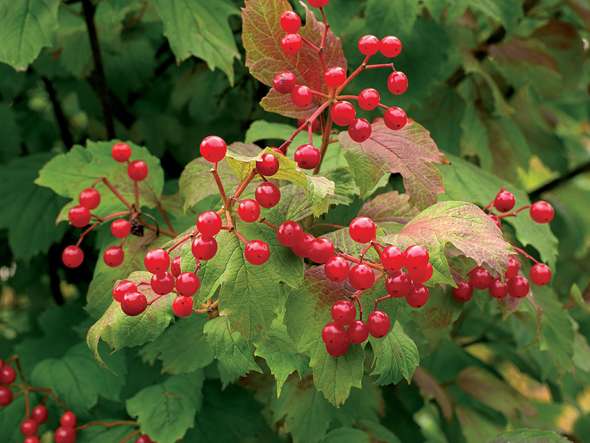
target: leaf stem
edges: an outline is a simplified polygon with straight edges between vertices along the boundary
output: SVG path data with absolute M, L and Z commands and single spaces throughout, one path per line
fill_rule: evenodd
M 123 196 L 113 184 L 105 177 L 101 177 L 100 180 L 115 196 L 117 198 L 131 211 L 133 211 L 133 207 L 132 206 Z

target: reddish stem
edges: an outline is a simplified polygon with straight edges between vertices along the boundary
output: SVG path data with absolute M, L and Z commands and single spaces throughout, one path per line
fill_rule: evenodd
M 210 172 L 211 172 L 214 178 L 218 188 L 219 193 L 222 199 L 223 203 L 226 208 L 228 207 L 228 199 L 221 179 L 218 172 L 218 163 L 215 163 L 214 167 L 212 168 Z
M 526 252 L 526 251 L 520 248 L 513 245 L 512 245 L 515 251 L 519 253 L 521 255 L 525 257 L 534 263 L 537 264 L 540 262 L 537 260 Z
M 278 149 L 285 153 L 287 152 L 287 148 L 298 134 L 302 131 L 318 117 L 331 103 L 331 101 L 326 101 L 315 110 L 313 114 L 302 123 L 289 137 L 289 138 L 284 141 Z
M 315 51 L 319 53 L 320 51 L 320 47 L 319 47 L 312 42 L 305 38 L 306 37 L 301 36 L 302 42 L 310 47 Z
M 520 213 L 530 208 L 530 205 L 527 205 L 523 206 L 514 211 L 506 213 L 499 214 L 496 216 L 500 219 L 506 218 L 509 217 L 514 217 L 518 215 Z
M 114 185 L 112 185 L 108 179 L 105 176 L 100 179 L 105 185 L 129 210 L 133 210 L 132 206 L 122 195 L 117 189 Z
M 92 421 L 82 425 L 76 427 L 77 431 L 87 429 L 91 427 L 98 426 L 108 428 L 116 427 L 121 426 L 137 426 L 138 423 L 136 421 L 126 420 L 121 420 L 117 421 L 108 422 L 102 421 Z
M 392 68 L 395 72 L 395 67 L 393 63 L 385 63 L 383 64 L 375 64 L 367 65 L 366 64 L 365 69 L 375 69 L 388 68 Z
M 188 240 L 196 236 L 196 228 L 193 232 L 182 237 L 178 240 L 171 246 L 167 249 L 167 252 L 170 253 L 177 248 L 182 245 Z

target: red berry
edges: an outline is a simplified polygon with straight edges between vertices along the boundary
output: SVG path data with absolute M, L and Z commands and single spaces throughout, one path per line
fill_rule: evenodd
M 202 236 L 207 238 L 211 238 L 218 234 L 222 227 L 222 220 L 220 216 L 216 212 L 212 211 L 205 211 L 198 216 L 196 226 L 198 230 Z
M 514 194 L 509 191 L 503 189 L 499 191 L 494 200 L 494 206 L 498 211 L 503 212 L 507 212 L 511 210 L 515 206 L 516 200 Z
M 82 228 L 88 225 L 90 221 L 91 215 L 90 210 L 83 206 L 79 205 L 71 208 L 68 212 L 68 217 L 70 224 L 77 228 Z
M 513 278 L 517 276 L 519 272 L 521 267 L 521 263 L 520 262 L 516 256 L 510 256 L 508 259 L 508 263 L 505 275 L 506 278 L 509 279 Z
M 369 267 L 362 263 L 354 266 L 350 269 L 349 274 L 349 281 L 353 288 L 359 290 L 363 290 L 371 288 L 374 285 L 375 279 L 374 271 Z
M 487 270 L 480 266 L 473 268 L 469 273 L 469 280 L 470 284 L 473 288 L 482 290 L 489 288 L 493 280 L 493 278 Z
M 331 314 L 334 321 L 337 325 L 343 326 L 352 324 L 356 318 L 356 309 L 354 303 L 348 300 L 339 300 L 333 304 L 331 310 Z
M 389 76 L 387 81 L 387 85 L 390 92 L 395 95 L 399 95 L 403 94 L 407 91 L 408 87 L 408 81 L 407 77 L 403 72 L 399 71 L 393 71 Z
M 342 282 L 348 280 L 349 268 L 349 262 L 342 257 L 338 256 L 333 256 L 324 264 L 324 271 L 328 279 L 332 281 L 338 282 Z
M 206 160 L 211 163 L 216 163 L 224 159 L 227 152 L 227 145 L 225 141 L 220 137 L 212 135 L 213 136 L 208 136 L 203 139 L 200 145 L 200 153 L 202 157 Z
M 537 263 L 531 267 L 530 272 L 530 278 L 535 285 L 543 286 L 548 284 L 551 280 L 552 276 L 552 272 L 549 266 L 545 264 L 541 263 Z
M 161 274 L 167 271 L 170 264 L 170 259 L 169 255 L 165 250 L 160 248 L 150 251 L 145 255 L 144 260 L 144 264 L 146 268 L 150 273 L 155 274 Z
M 376 236 L 376 231 L 377 227 L 373 220 L 368 217 L 361 216 L 356 218 L 352 220 L 349 226 L 349 234 L 351 238 L 356 242 L 364 244 L 375 240 Z
M 113 287 L 112 291 L 113 299 L 118 302 L 121 302 L 125 294 L 131 292 L 137 292 L 137 286 L 134 282 L 127 280 L 121 280 Z
M 297 54 L 300 50 L 302 46 L 302 40 L 301 35 L 296 33 L 292 33 L 284 36 L 281 41 L 281 47 L 284 53 L 289 56 L 293 56 Z
M 308 257 L 314 240 L 316 240 L 314 236 L 308 233 L 304 233 L 301 239 L 299 242 L 292 246 L 292 252 L 299 257 L 304 258 Z
M 144 434 L 136 439 L 135 442 L 136 443 L 153 443 L 153 442 L 149 436 Z
M 213 238 L 208 238 L 198 237 L 193 241 L 192 246 L 192 253 L 196 260 L 209 260 L 213 258 L 216 254 L 218 248 L 217 241 Z
M 321 8 L 327 6 L 329 2 L 329 0 L 308 0 L 309 4 L 313 7 L 317 8 Z
M 335 255 L 334 245 L 329 239 L 323 238 L 317 238 L 312 241 L 307 255 L 310 260 L 316 263 L 321 264 L 325 264 L 329 259 Z
M 13 394 L 11 389 L 5 386 L 0 386 L 0 407 L 4 407 L 8 405 L 12 402 L 13 398 Z
M 395 130 L 399 130 L 403 128 L 407 123 L 408 119 L 406 113 L 403 109 L 396 106 L 392 106 L 385 111 L 384 116 L 385 125 L 390 129 Z
M 401 53 L 403 46 L 401 41 L 397 37 L 393 36 L 387 36 L 382 38 L 380 42 L 379 49 L 384 56 L 388 58 L 392 58 L 396 57 Z
M 130 234 L 131 230 L 131 224 L 128 220 L 124 219 L 119 219 L 113 221 L 110 226 L 111 234 L 116 238 L 122 239 L 126 237 Z
M 277 239 L 282 246 L 288 247 L 292 247 L 296 244 L 300 242 L 304 234 L 303 230 L 299 224 L 293 221 L 289 220 L 282 223 L 279 227 L 277 231 Z
M 265 242 L 260 240 L 252 240 L 247 242 L 245 247 L 244 254 L 245 259 L 251 264 L 256 265 L 262 265 L 269 259 L 270 253 L 269 245 Z
M 191 296 L 195 294 L 200 287 L 201 283 L 199 277 L 195 273 L 191 272 L 186 272 L 179 275 L 176 280 L 176 288 L 179 295 L 186 296 Z
M 148 167 L 147 163 L 141 160 L 136 160 L 129 163 L 128 168 L 128 175 L 132 180 L 137 181 L 141 181 L 145 179 L 148 175 Z
M 59 427 L 54 434 L 54 439 L 55 443 L 75 443 L 76 439 L 76 432 L 74 428 L 63 427 Z
M 530 210 L 530 215 L 533 220 L 537 223 L 543 224 L 551 222 L 553 220 L 555 213 L 553 206 L 549 203 L 545 201 L 537 201 L 531 205 Z
M 411 283 L 406 273 L 401 272 L 394 275 L 388 276 L 385 282 L 385 287 L 388 293 L 393 297 L 398 298 L 405 297 L 409 294 L 411 287 Z
M 520 275 L 508 280 L 507 285 L 508 283 L 508 293 L 513 297 L 520 298 L 525 297 L 528 295 L 530 288 L 528 280 L 524 277 Z
M 266 153 L 262 155 L 261 159 L 256 161 L 256 168 L 258 173 L 264 176 L 273 176 L 278 172 L 279 168 L 279 162 L 277 158 L 273 154 L 269 153 Z
M 142 313 L 146 310 L 147 306 L 147 299 L 145 295 L 138 291 L 133 292 L 129 292 L 124 295 L 121 301 L 121 308 L 124 313 L 130 316 L 136 316 Z
M 502 299 L 506 296 L 508 292 L 508 288 L 507 283 L 504 282 L 499 279 L 494 279 L 490 285 L 489 288 L 489 294 L 493 297 L 498 299 Z
M 20 429 L 21 433 L 25 436 L 32 436 L 36 434 L 38 429 L 38 425 L 39 425 L 36 421 L 30 418 L 22 421 L 20 425 Z
M 380 258 L 381 258 L 381 262 L 385 270 L 390 272 L 395 271 L 399 271 L 402 267 L 404 263 L 404 255 L 401 251 L 397 246 L 387 246 L 382 250 Z
M 307 86 L 301 85 L 295 85 L 291 93 L 291 97 L 293 102 L 297 107 L 304 108 L 309 107 L 312 103 L 313 99 L 313 95 L 311 91 Z
M 182 272 L 181 267 L 181 257 L 179 256 L 175 256 L 171 263 L 171 272 L 174 277 L 178 277 L 181 273 Z
M 103 254 L 103 259 L 106 265 L 110 267 L 118 267 L 123 263 L 125 254 L 123 249 L 119 246 L 113 246 L 106 248 Z
M 296 82 L 296 76 L 292 72 L 287 71 L 276 74 L 273 80 L 273 87 L 278 93 L 284 94 L 291 93 L 295 86 Z
M 82 263 L 84 259 L 84 254 L 80 247 L 74 245 L 70 245 L 65 248 L 62 253 L 62 261 L 65 266 L 69 268 L 75 268 L 79 267 Z
M 319 149 L 310 144 L 306 144 L 298 147 L 294 155 L 294 159 L 298 166 L 303 169 L 314 169 L 320 162 L 321 158 L 321 154 Z
M 372 130 L 371 124 L 366 119 L 362 118 L 357 118 L 349 125 L 348 129 L 348 133 L 351 139 L 357 143 L 361 143 L 367 140 L 371 136 Z
M 341 67 L 334 67 L 327 70 L 324 74 L 324 78 L 326 85 L 330 88 L 336 88 L 340 86 L 345 82 L 346 78 L 346 70 Z
M 79 202 L 81 206 L 85 207 L 90 210 L 97 208 L 100 204 L 101 198 L 99 191 L 94 188 L 87 188 L 80 192 L 79 197 Z
M 23 441 L 23 443 L 40 443 L 39 437 L 35 435 L 34 435 L 26 437 Z
M 360 320 L 355 320 L 349 327 L 348 332 L 349 338 L 351 343 L 356 344 L 360 344 L 367 340 L 369 333 L 369 328 L 367 324 Z
M 251 199 L 245 199 L 239 203 L 237 212 L 241 220 L 245 222 L 253 222 L 257 221 L 260 216 L 260 207 L 259 203 L 255 200 Z
M 293 34 L 298 32 L 301 26 L 301 19 L 298 14 L 293 11 L 285 11 L 280 18 L 280 24 L 282 29 L 287 33 Z
M 172 304 L 172 309 L 174 314 L 178 317 L 186 317 L 190 316 L 193 312 L 193 298 L 189 296 L 184 296 L 180 295 L 175 298 Z
M 48 411 L 45 405 L 41 404 L 38 404 L 32 409 L 31 416 L 38 424 L 42 424 L 46 422 L 48 418 Z
M 174 290 L 175 284 L 175 279 L 169 272 L 165 272 L 160 274 L 154 274 L 150 281 L 150 285 L 152 289 L 156 294 L 160 295 L 164 295 L 168 294 Z
M 352 104 L 346 101 L 339 101 L 332 106 L 330 111 L 332 120 L 336 125 L 343 126 L 348 126 L 355 120 L 356 116 L 356 112 Z
M 432 278 L 433 272 L 433 268 L 431 264 L 427 262 L 427 265 L 423 267 L 412 268 L 408 268 L 408 275 L 411 280 L 415 283 L 419 283 L 421 284 L 426 282 Z
M 74 428 L 76 427 L 77 419 L 76 415 L 71 411 L 67 411 L 61 416 L 60 421 L 60 423 L 61 427 L 68 428 Z
M 376 89 L 372 88 L 366 88 L 361 91 L 358 96 L 358 104 L 361 109 L 368 111 L 373 110 L 379 105 L 380 101 L 380 93 Z
M 334 357 L 338 357 L 346 354 L 350 345 L 350 339 L 348 333 L 334 323 L 329 323 L 322 329 L 322 339 L 326 346 L 326 349 L 329 354 Z
M 391 321 L 387 313 L 377 310 L 370 313 L 368 320 L 368 328 L 370 335 L 376 338 L 380 338 L 385 336 L 389 332 L 391 325 Z
M 380 42 L 378 38 L 372 35 L 365 35 L 360 38 L 358 42 L 358 48 L 360 53 L 366 56 L 372 56 L 376 54 L 379 50 Z
M 412 268 L 425 268 L 429 262 L 429 255 L 428 251 L 424 246 L 414 245 L 407 248 L 404 252 L 404 266 L 409 269 Z
M 256 187 L 255 194 L 255 198 L 258 203 L 264 208 L 268 209 L 274 207 L 279 203 L 281 196 L 280 190 L 277 186 L 270 182 L 263 182 Z
M 131 156 L 132 151 L 130 146 L 126 143 L 118 142 L 113 145 L 111 154 L 114 160 L 122 163 L 128 161 Z
M 415 284 L 410 290 L 406 298 L 407 303 L 411 306 L 415 308 L 419 308 L 423 306 L 428 300 L 430 294 L 428 288 L 420 284 Z
M 458 283 L 456 288 L 453 288 L 453 296 L 457 301 L 464 302 L 469 301 L 472 297 L 473 289 L 470 283 L 465 281 L 462 281 Z
M 9 385 L 13 383 L 16 379 L 17 374 L 13 367 L 7 364 L 4 364 L 0 369 L 0 384 L 5 385 Z

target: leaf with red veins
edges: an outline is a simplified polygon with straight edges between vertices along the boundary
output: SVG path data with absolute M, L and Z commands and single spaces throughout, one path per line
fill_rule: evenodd
M 396 191 L 391 191 L 379 195 L 368 201 L 363 205 L 358 214 L 360 216 L 365 216 L 370 218 L 377 223 L 385 222 L 406 223 L 418 213 L 418 210 L 410 204 L 408 194 L 401 194 Z
M 271 87 L 274 76 L 279 72 L 290 71 L 295 74 L 299 83 L 319 91 L 328 92 L 324 82 L 318 52 L 304 43 L 297 56 L 288 56 L 282 51 L 280 43 L 285 34 L 280 25 L 280 17 L 283 12 L 292 9 L 287 0 L 246 0 L 242 13 L 243 25 L 243 42 L 246 52 L 246 64 L 254 78 Z M 282 95 L 271 89 L 261 103 L 265 110 L 294 118 L 303 118 L 311 115 L 324 99 L 316 96 L 312 105 L 307 108 L 296 108 L 289 94 Z M 346 69 L 347 62 L 342 49 L 341 40 L 328 30 L 324 58 L 327 68 L 338 66 Z M 306 10 L 306 24 L 300 30 L 301 36 L 319 47 L 326 25 L 316 19 L 315 15 L 303 4 Z
M 362 143 L 355 143 L 344 130 L 339 137 L 341 145 L 345 150 L 345 156 L 357 184 L 361 190 L 361 195 L 367 196 L 387 173 L 398 173 L 402 175 L 405 189 L 410 198 L 410 203 L 419 208 L 425 208 L 435 203 L 437 199 L 437 194 L 442 193 L 444 189 L 441 176 L 435 165 L 448 162 L 444 155 L 439 149 L 427 130 L 416 122 L 410 121 L 403 129 L 395 131 L 386 127 L 382 119 L 378 119 L 372 125 L 372 136 Z

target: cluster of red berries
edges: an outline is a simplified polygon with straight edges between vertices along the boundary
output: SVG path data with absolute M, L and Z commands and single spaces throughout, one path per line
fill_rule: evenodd
M 40 441 L 38 434 L 39 427 L 47 421 L 48 417 L 48 411 L 45 405 L 41 404 L 37 404 L 31 411 L 29 417 L 23 420 L 20 425 L 20 429 L 21 433 L 24 437 L 23 443 L 39 443 Z M 56 443 L 70 443 L 59 441 L 55 438 Z
M 486 211 L 491 211 L 492 208 L 496 209 L 500 214 L 495 214 L 490 212 L 490 216 L 497 226 L 501 228 L 501 222 L 504 218 L 513 217 L 524 211 L 529 210 L 529 214 L 532 220 L 539 224 L 546 224 L 551 222 L 555 215 L 555 211 L 552 205 L 546 201 L 542 200 L 535 202 L 530 205 L 526 205 L 514 210 L 516 203 L 516 199 L 513 193 L 507 190 L 502 188 L 491 202 L 485 208 Z
M 16 379 L 16 372 L 12 366 L 0 359 L 0 407 L 4 407 L 9 405 L 13 399 L 13 393 L 10 386 Z

